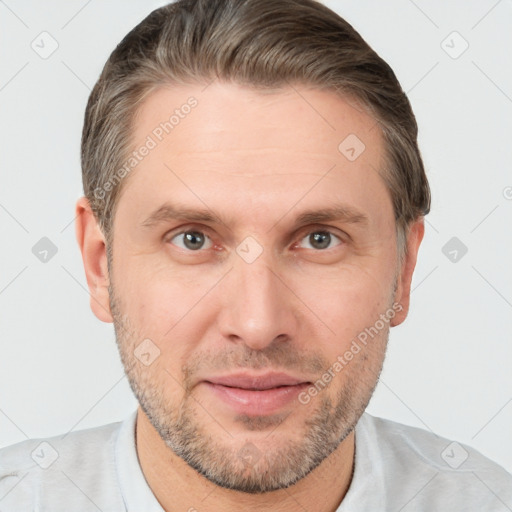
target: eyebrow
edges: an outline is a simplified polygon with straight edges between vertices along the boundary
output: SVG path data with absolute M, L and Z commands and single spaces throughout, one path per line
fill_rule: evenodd
M 220 223 L 225 224 L 220 217 L 215 215 L 209 209 L 194 209 L 176 206 L 169 203 L 165 203 L 150 214 L 145 220 L 141 222 L 140 226 L 144 228 L 151 228 L 166 222 L 179 220 L 193 222 L 201 222 Z M 295 225 L 301 225 L 337 221 L 364 226 L 369 225 L 369 216 L 349 205 L 336 205 L 336 206 L 318 209 L 307 210 L 298 215 L 295 220 Z M 275 223 L 280 222 L 284 216 Z

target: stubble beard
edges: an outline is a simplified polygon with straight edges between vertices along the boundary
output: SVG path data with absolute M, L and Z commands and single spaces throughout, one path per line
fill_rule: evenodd
M 332 380 L 341 379 L 345 380 L 332 400 L 329 392 L 332 382 L 307 407 L 317 407 L 309 410 L 303 423 L 292 429 L 287 423 L 288 415 L 254 417 L 240 415 L 235 419 L 244 425 L 247 431 L 261 431 L 266 429 L 274 439 L 282 440 L 279 445 L 264 442 L 268 434 L 255 438 L 251 435 L 235 438 L 229 435 L 215 419 L 215 411 L 209 411 L 210 404 L 200 404 L 190 389 L 185 386 L 185 394 L 179 404 L 170 404 L 162 392 L 163 385 L 159 386 L 149 367 L 145 367 L 132 355 L 139 339 L 130 328 L 129 321 L 121 309 L 112 284 L 109 288 L 111 308 L 116 336 L 116 341 L 130 386 L 147 418 L 169 448 L 192 468 L 213 483 L 224 488 L 252 494 L 259 494 L 288 488 L 308 475 L 339 447 L 340 443 L 351 433 L 367 406 L 377 384 L 383 364 L 389 331 L 389 326 L 381 333 L 380 340 L 374 340 L 357 356 L 360 360 L 357 365 L 352 362 Z M 253 462 L 248 464 L 243 450 L 249 443 L 253 452 Z M 211 426 L 198 418 L 198 413 L 210 420 Z M 292 408 L 292 416 L 298 407 L 306 407 L 306 404 Z M 303 436 L 296 440 L 298 431 L 303 431 Z M 269 367 L 278 366 L 270 362 Z M 288 436 L 285 430 L 294 434 Z

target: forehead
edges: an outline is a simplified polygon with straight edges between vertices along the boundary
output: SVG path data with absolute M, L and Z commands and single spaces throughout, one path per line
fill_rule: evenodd
M 149 95 L 139 109 L 133 128 L 135 159 L 119 203 L 120 211 L 130 203 L 133 214 L 143 216 L 160 204 L 174 200 L 212 209 L 237 209 L 248 214 L 258 209 L 273 210 L 278 214 L 296 204 L 308 208 L 337 203 L 339 199 L 358 205 L 370 215 L 379 215 L 379 208 L 389 210 L 391 203 L 385 184 L 379 174 L 384 150 L 382 136 L 375 120 L 353 103 L 330 92 L 295 86 L 264 92 L 233 84 L 215 82 L 209 86 L 199 85 L 163 87 Z

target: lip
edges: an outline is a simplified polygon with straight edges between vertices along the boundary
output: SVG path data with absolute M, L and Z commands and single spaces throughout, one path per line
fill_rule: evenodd
M 253 375 L 246 373 L 240 373 L 223 376 L 209 378 L 204 380 L 212 383 L 230 387 L 251 390 L 265 390 L 282 386 L 291 386 L 307 382 L 303 379 L 294 377 L 285 373 L 269 372 L 261 375 Z
M 212 395 L 228 405 L 231 410 L 237 413 L 252 416 L 266 415 L 278 412 L 289 403 L 294 401 L 299 393 L 312 384 L 308 381 L 283 373 L 276 373 L 272 372 L 260 375 L 252 375 L 245 373 L 234 374 L 206 379 L 202 382 Z

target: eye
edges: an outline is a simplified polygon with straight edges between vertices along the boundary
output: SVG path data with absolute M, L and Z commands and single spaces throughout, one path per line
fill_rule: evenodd
M 312 248 L 318 250 L 324 250 L 333 247 L 331 243 L 337 239 L 337 243 L 333 246 L 338 246 L 342 242 L 340 238 L 332 233 L 328 231 L 324 230 L 319 230 L 317 231 L 310 232 L 307 236 L 303 238 L 299 244 L 299 247 L 306 248 Z M 306 245 L 309 244 L 309 247 Z
M 179 248 L 195 251 L 202 249 L 207 249 L 212 247 L 212 242 L 210 238 L 201 231 L 189 230 L 175 235 L 168 240 Z

